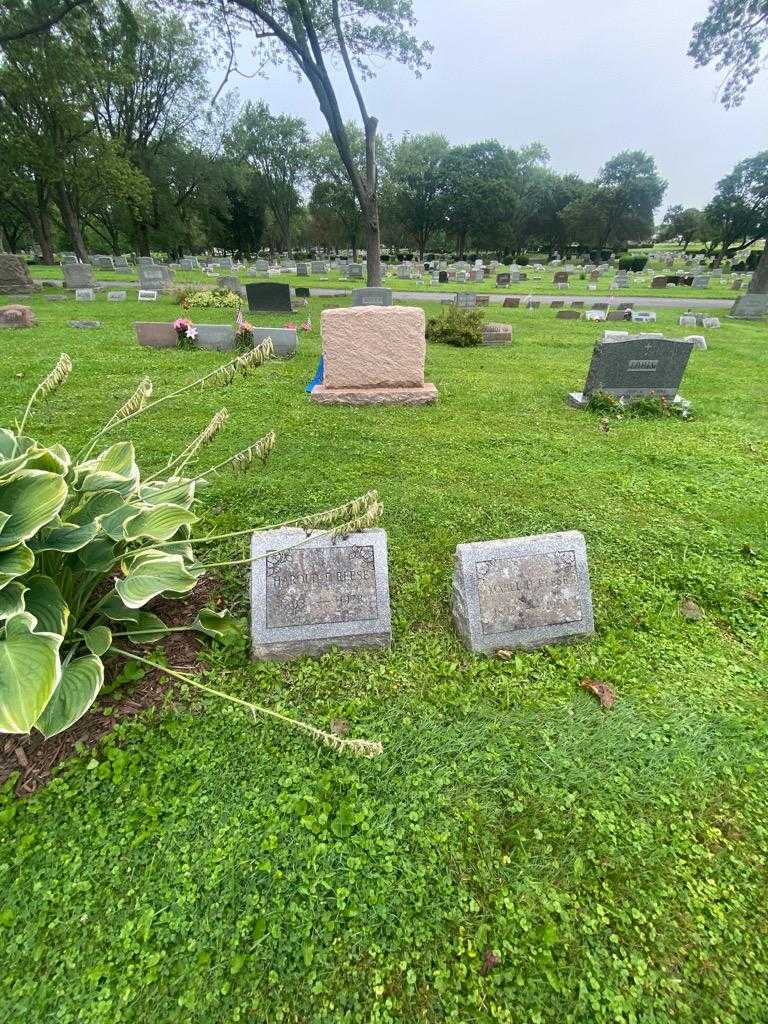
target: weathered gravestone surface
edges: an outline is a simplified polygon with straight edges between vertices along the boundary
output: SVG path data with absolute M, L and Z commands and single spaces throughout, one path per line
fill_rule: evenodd
M 347 265 L 346 270 L 347 276 L 352 279 L 363 279 L 363 265 L 352 263 Z
M 75 290 L 75 297 L 76 301 L 94 301 L 95 297 L 95 293 L 93 288 L 79 288 Z
M 232 325 L 220 324 L 196 324 L 197 335 L 195 342 L 195 346 L 202 349 L 217 351 L 228 351 L 234 348 L 235 342 L 235 330 Z
M 80 289 L 91 289 L 95 287 L 95 282 L 93 270 L 90 264 L 82 264 L 76 263 L 63 265 L 62 268 L 66 288 L 75 290 Z
M 509 286 L 511 282 L 511 273 L 501 273 L 496 275 L 496 286 Z
M 629 318 L 631 314 L 627 313 L 623 310 L 612 310 L 607 313 L 606 319 L 609 321 L 622 321 Z
M 556 318 L 566 320 L 576 320 L 580 319 L 581 314 L 579 310 L 561 309 L 556 312 Z
M 255 534 L 252 539 L 251 619 L 252 655 L 257 660 L 287 660 L 303 656 L 317 656 L 331 649 L 386 648 L 392 640 L 389 598 L 386 532 L 374 529 L 334 539 L 317 532 L 308 536 L 302 529 L 284 528 Z
M 127 292 L 124 290 L 118 290 L 116 291 L 109 291 L 107 294 L 107 300 L 115 302 L 125 301 L 127 298 Z
M 666 276 L 654 276 L 651 282 L 651 287 L 655 289 L 666 289 L 668 281 Z
M 25 262 L 16 255 L 9 253 L 0 252 L 0 293 L 17 294 L 30 294 L 35 290 L 34 285 Z
M 307 263 L 299 262 L 297 265 L 297 276 L 309 276 L 309 266 Z
M 292 312 L 290 285 L 283 283 L 270 282 L 268 283 L 250 283 L 246 285 L 246 294 L 250 311 L 263 311 Z
M 366 288 L 353 289 L 352 294 L 352 306 L 361 306 L 370 305 L 389 306 L 393 306 L 393 293 L 391 289 L 379 287 L 370 287 Z
M 455 556 L 453 583 L 453 618 L 458 633 L 471 650 L 492 655 L 502 649 L 533 649 L 544 645 L 571 641 L 594 634 L 593 610 L 584 536 L 576 531 L 558 533 L 458 545 Z
M 139 289 L 137 297 L 137 301 L 156 301 L 158 296 L 158 291 L 151 289 Z
M 709 288 L 709 280 L 710 280 L 708 275 L 697 275 L 693 277 L 692 283 L 692 287 L 705 289 Z
M 225 275 L 217 277 L 217 288 L 230 291 L 237 295 L 243 295 L 245 294 L 242 283 L 238 277 L 233 275 Z
M 462 292 L 456 294 L 455 303 L 457 306 L 464 307 L 473 307 L 477 305 L 477 294 L 470 292 Z
M 595 344 L 584 391 L 571 393 L 568 398 L 571 405 L 584 407 L 595 392 L 604 392 L 617 398 L 630 399 L 653 396 L 681 402 L 678 390 L 693 347 L 692 343 L 682 340 L 673 340 L 655 335 L 642 334 L 628 336 L 617 341 L 604 339 Z
M 565 300 L 551 300 L 550 304 L 550 308 L 555 309 L 559 309 L 564 307 Z
M 174 280 L 174 273 L 168 267 L 161 265 L 141 265 L 139 268 L 139 285 L 142 290 L 146 290 L 165 291 L 171 286 Z
M 311 401 L 329 404 L 424 404 L 436 401 L 438 396 L 436 387 L 424 379 L 426 317 L 423 308 L 404 306 L 360 306 L 324 309 L 321 315 L 321 331 L 323 351 L 323 382 L 311 389 Z
M 500 346 L 512 344 L 512 330 L 511 325 L 493 322 L 489 322 L 483 325 L 483 339 L 482 344 L 486 346 Z
M 553 278 L 553 282 L 557 285 L 563 285 L 568 284 L 569 278 L 570 275 L 568 271 L 556 271 Z
M 296 354 L 298 343 L 296 328 L 280 327 L 270 327 L 266 328 L 254 327 L 252 331 L 253 346 L 257 346 L 268 338 L 272 341 L 274 355 L 279 358 L 290 358 Z
M 521 301 L 519 297 L 506 297 L 503 303 L 503 307 L 508 308 L 518 308 L 520 305 L 520 301 Z
M 68 321 L 69 326 L 78 329 L 85 329 L 98 328 L 101 326 L 101 322 L 97 320 L 87 319 L 76 319 Z
M 12 304 L 0 307 L 0 328 L 12 327 L 17 328 L 30 327 L 34 326 L 37 322 L 31 307 L 24 305 Z

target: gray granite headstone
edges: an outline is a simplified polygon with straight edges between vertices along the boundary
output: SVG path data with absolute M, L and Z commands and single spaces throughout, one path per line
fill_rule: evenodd
M 393 294 L 392 289 L 377 287 L 363 288 L 353 289 L 352 294 L 352 305 L 357 306 L 372 305 L 391 306 L 393 303 Z
M 127 292 L 124 290 L 118 290 L 116 291 L 109 291 L 107 295 L 107 300 L 115 302 L 125 301 L 127 298 Z
M 457 306 L 464 307 L 475 307 L 477 304 L 477 297 L 475 293 L 471 292 L 461 292 L 456 294 L 455 303 Z
M 679 401 L 678 390 L 694 344 L 686 340 L 671 340 L 658 335 L 641 334 L 615 340 L 602 339 L 595 345 L 583 393 L 575 392 L 569 395 L 569 403 L 580 408 L 586 404 L 593 393 L 602 392 L 618 398 L 629 399 L 652 396 Z
M 253 345 L 257 346 L 268 338 L 272 341 L 274 355 L 279 358 L 290 358 L 296 354 L 298 345 L 296 328 L 276 327 L 253 327 L 252 332 Z
M 137 301 L 156 301 L 158 296 L 157 290 L 147 289 L 139 289 L 137 297 Z
M 101 326 L 101 322 L 97 320 L 83 319 L 77 319 L 68 321 L 70 327 L 81 329 L 98 328 Z
M 272 282 L 268 283 L 246 283 L 246 292 L 249 311 L 265 311 L 292 312 L 290 285 L 283 283 Z
M 334 540 L 320 532 L 309 534 L 300 529 L 283 528 L 254 534 L 252 539 L 251 616 L 252 653 L 257 660 L 285 660 L 310 655 L 319 655 L 333 648 L 348 650 L 367 647 L 386 648 L 391 642 L 386 532 L 380 529 L 373 529 Z
M 139 265 L 139 285 L 141 289 L 146 290 L 164 291 L 173 283 L 174 277 L 173 272 L 168 267 L 161 265 Z
M 65 287 L 69 289 L 78 289 L 93 288 L 95 284 L 93 269 L 90 264 L 73 263 L 63 265 L 62 270 L 65 282 Z
M 458 632 L 470 650 L 490 654 L 502 649 L 533 648 L 557 642 L 566 642 L 594 634 L 594 624 L 585 540 L 579 531 L 462 544 L 456 548 L 453 583 L 453 619 Z

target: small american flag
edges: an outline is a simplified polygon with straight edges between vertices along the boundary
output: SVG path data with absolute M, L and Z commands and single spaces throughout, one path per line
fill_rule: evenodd
M 304 331 L 311 331 L 312 327 L 311 320 L 312 319 L 308 318 L 301 324 L 301 329 Z

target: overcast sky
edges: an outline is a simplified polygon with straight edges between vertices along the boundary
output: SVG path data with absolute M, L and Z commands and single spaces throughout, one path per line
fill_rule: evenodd
M 739 160 L 768 147 L 768 70 L 753 84 L 742 107 L 727 112 L 715 98 L 720 76 L 712 68 L 696 69 L 686 53 L 693 23 L 704 16 L 709 0 L 414 0 L 418 36 L 434 44 L 430 69 L 419 79 L 396 64 L 383 64 L 365 90 L 370 112 L 378 116 L 383 134 L 443 132 L 454 144 L 493 138 L 513 147 L 540 140 L 550 149 L 552 168 L 593 177 L 607 158 L 624 149 L 642 148 L 653 155 L 669 187 L 657 219 L 669 204 L 702 206 L 710 199 L 716 182 Z M 270 68 L 268 78 L 236 81 L 242 98 L 264 99 L 273 111 L 302 115 L 314 131 L 326 127 L 311 88 L 285 68 Z M 338 69 L 336 75 L 345 116 L 354 116 L 355 108 Z

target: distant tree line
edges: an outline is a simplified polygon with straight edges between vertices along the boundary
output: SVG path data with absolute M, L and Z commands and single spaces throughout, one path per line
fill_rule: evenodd
M 272 114 L 263 102 L 239 105 L 234 93 L 212 99 L 206 72 L 215 60 L 205 34 L 174 11 L 125 0 L 75 5 L 45 31 L 0 36 L 0 244 L 12 250 L 35 244 L 49 263 L 57 250 L 69 249 L 85 260 L 91 251 L 180 254 L 218 248 L 246 258 L 265 248 L 277 251 L 322 248 L 358 250 L 365 243 L 365 222 L 346 167 L 329 131 L 313 137 L 302 118 Z M 546 148 L 538 142 L 514 150 L 493 139 L 454 147 L 443 134 L 409 135 L 379 138 L 376 153 L 382 243 L 423 255 L 428 251 L 495 251 L 510 258 L 538 248 L 563 251 L 575 244 L 590 250 L 619 249 L 654 237 L 654 216 L 667 189 L 650 154 L 626 150 L 607 161 L 594 181 L 552 170 Z M 720 257 L 765 235 L 768 212 L 768 152 L 739 163 L 704 211 L 671 208 L 664 217 L 660 237 L 687 246 L 696 240 Z M 362 127 L 350 122 L 345 127 L 352 159 L 363 168 L 367 142 Z

